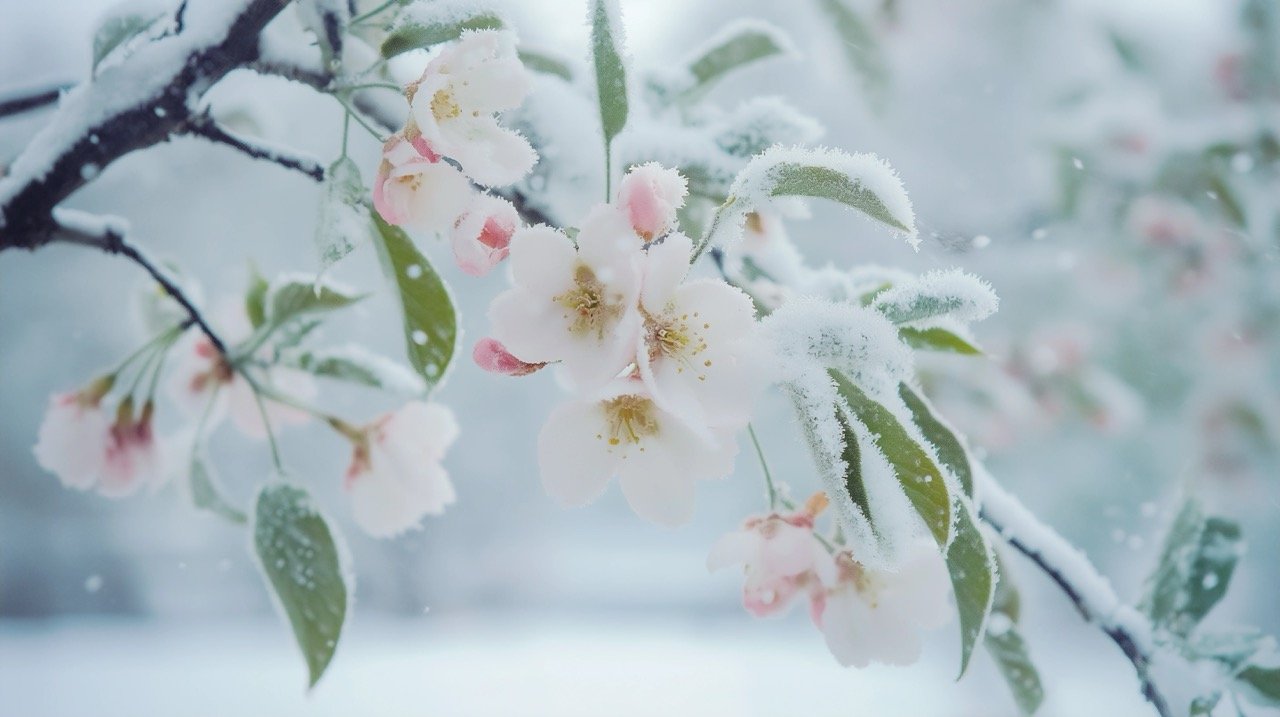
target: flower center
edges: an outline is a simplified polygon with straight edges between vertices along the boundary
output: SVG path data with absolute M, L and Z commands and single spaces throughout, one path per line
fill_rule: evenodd
M 609 445 L 616 446 L 623 443 L 639 444 L 644 437 L 656 435 L 660 427 L 654 413 L 654 404 L 649 398 L 636 395 L 623 395 L 604 402 L 608 434 L 607 438 Z M 606 438 L 603 434 L 596 438 Z
M 574 272 L 574 287 L 563 293 L 553 297 L 553 301 L 567 310 L 563 317 L 570 322 L 569 329 L 571 333 L 579 335 L 594 332 L 598 338 L 603 338 L 605 330 L 612 321 L 621 314 L 621 305 L 607 301 L 605 294 L 606 287 L 586 265 L 579 264 Z
M 698 373 L 699 380 L 705 380 L 705 369 L 712 365 L 709 359 L 698 362 L 697 357 L 709 348 L 701 331 L 710 328 L 710 322 L 702 322 L 699 330 L 700 315 L 697 311 L 692 314 L 683 314 L 665 313 L 659 316 L 646 316 L 645 324 L 650 361 L 655 362 L 665 357 L 676 362 L 677 373 L 683 373 L 687 368 Z
M 430 103 L 431 110 L 437 121 L 442 121 L 452 119 L 461 115 L 461 109 L 456 101 L 450 88 L 444 88 L 439 90 L 434 94 Z

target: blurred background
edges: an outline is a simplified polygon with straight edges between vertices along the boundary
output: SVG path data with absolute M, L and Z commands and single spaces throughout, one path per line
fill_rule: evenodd
M 1280 632 L 1280 571 L 1270 549 L 1280 537 L 1280 112 L 1280 6 L 1271 0 L 843 0 L 865 24 L 866 42 L 852 48 L 836 30 L 824 2 L 622 0 L 634 66 L 660 70 L 732 18 L 759 17 L 787 30 L 804 57 L 761 66 L 717 86 L 712 101 L 730 106 L 753 94 L 779 94 L 827 127 L 824 144 L 882 155 L 898 170 L 913 200 L 924 243 L 919 254 L 851 215 L 822 205 L 788 229 L 812 260 L 844 267 L 870 262 L 917 270 L 958 266 L 989 279 L 1002 299 L 1000 312 L 976 329 L 989 357 L 923 361 L 925 386 L 1007 486 L 1098 563 L 1124 596 L 1136 598 L 1181 495 L 1191 490 L 1242 525 L 1250 545 L 1228 595 L 1208 620 Z M 66 490 L 30 454 L 48 394 L 77 386 L 136 347 L 143 337 L 131 305 L 143 278 L 135 265 L 74 246 L 0 253 L 0 712 L 7 714 L 353 714 L 771 714 L 802 709 L 814 714 L 1013 715 L 1016 710 L 985 656 L 957 684 L 955 623 L 935 633 L 916 667 L 840 670 L 801 610 L 777 621 L 755 621 L 739 607 L 740 576 L 705 572 L 705 553 L 715 538 L 764 506 L 758 465 L 744 450 L 732 479 L 700 487 L 695 522 L 679 530 L 658 529 L 633 516 L 616 488 L 586 510 L 562 511 L 540 489 L 535 462 L 536 428 L 560 394 L 547 375 L 512 381 L 483 373 L 462 355 L 438 398 L 455 409 L 464 433 L 445 461 L 459 493 L 458 505 L 398 540 L 374 541 L 353 526 L 339 487 L 350 449 L 315 426 L 285 430 L 281 447 L 295 479 L 308 485 L 345 535 L 357 570 L 356 606 L 329 674 L 309 698 L 287 628 L 276 618 L 241 531 L 194 509 L 175 487 L 118 501 Z M 208 303 L 244 292 L 251 262 L 265 272 L 315 269 L 312 237 L 320 192 L 308 179 L 194 139 L 178 139 L 111 165 L 69 205 L 128 217 L 140 241 L 199 280 Z M 1027 563 L 1010 564 L 1024 594 L 1024 630 L 1050 695 L 1043 714 L 1146 715 L 1128 662 Z M 93 30 L 111 0 L 0 1 L 0 94 L 87 77 Z M 334 102 L 288 82 L 235 73 L 210 95 L 217 113 L 243 130 L 330 159 L 338 154 L 342 112 Z M 583 61 L 587 47 L 582 2 L 505 3 L 523 42 Z M 755 422 L 773 467 L 801 498 L 818 487 L 787 401 L 768 395 Z M 220 430 L 210 450 L 230 499 L 244 506 L 271 468 L 266 447 Z M 326 326 L 327 334 L 400 356 L 398 307 L 381 293 Z M 477 281 L 454 270 L 444 243 L 424 246 L 456 291 L 463 315 L 465 351 L 485 332 L 484 306 L 505 285 L 502 271 Z M 48 109 L 0 120 L 0 165 L 17 155 L 48 118 Z M 339 413 L 361 419 L 388 408 L 387 398 L 337 386 L 324 399 Z M 365 246 L 334 270 L 339 280 L 380 287 L 375 255 Z M 355 133 L 353 154 L 371 176 L 379 148 Z M 181 422 L 161 407 L 161 434 Z

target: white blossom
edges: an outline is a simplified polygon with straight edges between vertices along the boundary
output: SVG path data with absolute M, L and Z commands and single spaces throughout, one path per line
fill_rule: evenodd
M 443 233 L 448 232 L 469 200 L 471 189 L 465 177 L 455 168 L 441 159 L 426 142 L 419 138 L 412 141 L 397 133 L 385 143 L 380 167 L 373 186 L 373 201 L 375 209 L 387 223 L 426 233 Z
M 68 487 L 84 490 L 91 488 L 97 480 L 111 437 L 111 421 L 101 407 L 101 400 L 113 384 L 111 378 L 104 378 L 79 391 L 56 394 L 51 397 L 33 451 L 38 464 L 44 469 L 54 474 Z

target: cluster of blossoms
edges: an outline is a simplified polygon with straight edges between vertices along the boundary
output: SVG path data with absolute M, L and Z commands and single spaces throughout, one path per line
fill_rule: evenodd
M 458 266 L 470 275 L 483 275 L 508 255 L 510 238 L 520 223 L 517 211 L 507 199 L 472 190 L 471 182 L 491 187 L 509 185 L 526 176 L 538 158 L 524 136 L 500 125 L 494 113 L 518 107 L 530 90 L 531 80 L 515 52 L 515 36 L 509 31 L 486 30 L 465 32 L 456 43 L 443 49 L 426 67 L 421 77 L 404 89 L 411 111 L 404 127 L 385 142 L 380 166 L 373 188 L 373 205 L 386 222 L 419 232 L 449 235 Z
M 743 605 L 757 618 L 783 614 L 801 595 L 808 599 L 811 619 L 821 632 L 830 651 L 842 665 L 864 667 L 873 661 L 897 665 L 911 664 L 918 659 L 922 645 L 919 631 L 939 627 L 950 620 L 949 579 L 939 552 L 923 540 L 912 545 L 893 572 L 873 569 L 858 562 L 851 550 L 820 536 L 815 530 L 815 519 L 829 505 L 825 493 L 817 493 L 798 510 L 748 517 L 740 530 L 725 535 L 713 546 L 706 564 L 713 571 L 737 564 L 744 569 Z
M 695 481 L 725 477 L 731 472 L 737 449 L 734 434 L 745 426 L 766 379 L 756 343 L 754 309 L 748 296 L 718 279 L 687 279 L 693 242 L 677 229 L 676 214 L 686 195 L 685 180 L 676 171 L 651 164 L 634 167 L 623 179 L 613 202 L 594 206 L 574 236 L 544 225 L 516 231 L 511 242 L 512 288 L 495 298 L 489 310 L 493 337 L 477 344 L 475 358 L 482 368 L 518 376 L 554 362 L 575 397 L 552 411 L 539 437 L 539 466 L 547 492 L 566 505 L 584 505 L 599 496 L 614 475 L 636 514 L 655 522 L 675 526 L 692 518 Z

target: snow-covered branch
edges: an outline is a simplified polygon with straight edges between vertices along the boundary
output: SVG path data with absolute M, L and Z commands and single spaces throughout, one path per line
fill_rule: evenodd
M 306 175 L 318 182 L 324 179 L 325 169 L 319 161 L 312 157 L 296 153 L 286 148 L 269 145 L 262 141 L 242 136 L 221 126 L 208 113 L 202 113 L 192 117 L 183 130 L 184 134 L 201 137 L 216 143 L 223 144 L 251 157 L 271 162 Z
M 114 161 L 131 152 L 163 142 L 191 121 L 202 94 L 230 71 L 257 59 L 259 32 L 288 4 L 287 0 L 199 0 L 185 10 L 180 28 L 146 41 L 119 63 L 101 68 L 95 77 L 67 93 L 47 126 L 31 141 L 0 182 L 0 249 L 15 247 L 34 249 L 51 240 L 59 229 L 52 210 Z
M 57 85 L 14 93 L 8 97 L 0 98 L 0 118 L 2 118 L 36 109 L 56 102 L 63 92 L 68 89 L 70 85 L 60 84 Z
M 1108 580 L 1098 572 L 1085 555 L 1037 517 L 1014 496 L 1005 491 L 980 462 L 974 461 L 975 489 L 982 499 L 981 518 L 997 531 L 1004 540 L 1034 563 L 1060 587 L 1085 620 L 1095 624 L 1111 638 L 1134 666 L 1144 695 L 1162 717 L 1172 714 L 1167 702 L 1149 676 L 1152 645 L 1151 628 L 1147 620 L 1134 608 L 1121 600 Z
M 94 215 L 74 209 L 58 208 L 53 211 L 54 230 L 51 236 L 51 240 L 92 247 L 108 253 L 124 256 L 145 269 L 152 277 L 187 313 L 191 322 L 201 330 L 220 354 L 226 354 L 226 344 L 206 321 L 200 311 L 172 277 L 142 249 L 128 240 L 128 222 L 120 217 Z

